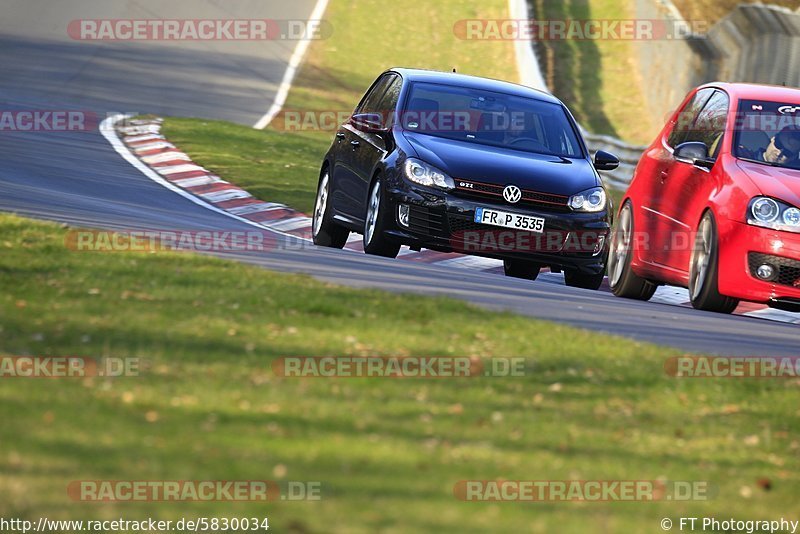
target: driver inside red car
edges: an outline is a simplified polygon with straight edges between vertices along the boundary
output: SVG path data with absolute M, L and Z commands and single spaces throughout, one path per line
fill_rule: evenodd
M 771 138 L 767 146 L 763 148 L 752 151 L 743 146 L 739 147 L 740 156 L 750 159 L 783 165 L 793 165 L 800 162 L 800 132 L 793 126 L 787 126 Z

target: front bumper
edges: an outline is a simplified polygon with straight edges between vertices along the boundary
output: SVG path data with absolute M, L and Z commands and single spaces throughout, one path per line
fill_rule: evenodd
M 446 252 L 456 252 L 498 259 L 521 259 L 567 270 L 576 270 L 588 274 L 596 274 L 605 271 L 611 222 L 610 211 L 595 213 L 576 213 L 567 208 L 543 209 L 534 207 L 501 203 L 493 199 L 466 198 L 451 192 L 415 187 L 403 181 L 388 188 L 388 204 L 394 211 L 394 225 L 385 233 L 390 239 L 415 248 L 425 248 Z M 545 219 L 544 233 L 537 233 L 475 223 L 474 216 L 477 207 L 492 209 Z M 409 225 L 404 227 L 398 219 L 398 207 L 401 203 L 409 206 Z
M 800 311 L 800 235 L 763 228 L 736 221 L 728 221 L 725 228 L 720 228 L 719 290 L 722 294 L 744 300 L 765 303 L 777 308 Z M 765 262 L 775 267 L 776 274 L 773 280 L 763 281 L 756 276 L 755 269 Z

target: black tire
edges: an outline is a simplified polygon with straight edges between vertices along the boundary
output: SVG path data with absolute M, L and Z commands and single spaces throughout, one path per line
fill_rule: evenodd
M 650 299 L 657 289 L 657 285 L 635 274 L 630 266 L 632 251 L 631 236 L 635 236 L 634 229 L 633 210 L 630 201 L 626 201 L 622 208 L 612 237 L 608 263 L 609 283 L 613 294 L 618 297 L 646 301 Z
M 384 257 L 395 258 L 399 252 L 401 245 L 388 240 L 383 232 L 390 227 L 393 216 L 393 211 L 386 201 L 382 181 L 378 175 L 372 185 L 368 196 L 363 235 L 363 244 L 365 253 Z
M 330 201 L 330 180 L 328 170 L 325 169 L 319 183 L 312 218 L 312 236 L 314 244 L 322 246 L 341 249 L 346 244 L 350 231 L 347 229 L 336 224 L 332 219 Z
M 714 218 L 710 212 L 706 212 L 698 226 L 694 246 L 690 260 L 689 275 L 689 290 L 692 306 L 696 309 L 720 313 L 729 314 L 733 312 L 739 304 L 739 300 L 719 293 L 718 288 L 719 244 Z
M 564 273 L 565 283 L 567 286 L 593 290 L 599 289 L 602 284 L 605 277 L 605 273 L 601 272 L 597 274 L 587 274 L 572 270 L 565 270 Z
M 523 260 L 511 260 L 505 259 L 503 262 L 505 276 L 529 280 L 534 281 L 538 276 L 541 268 L 541 264 Z

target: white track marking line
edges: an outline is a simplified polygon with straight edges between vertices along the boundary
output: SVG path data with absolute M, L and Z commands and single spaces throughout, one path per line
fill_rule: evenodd
M 254 203 L 243 206 L 231 208 L 228 211 L 237 215 L 249 214 L 282 209 L 288 209 L 285 205 L 267 202 L 262 202 L 260 203 Z
M 688 290 L 684 288 L 669 286 L 659 286 L 651 299 L 652 302 L 656 302 L 670 304 L 674 304 L 686 306 L 690 302 L 690 298 Z
M 250 198 L 253 196 L 246 191 L 238 188 L 232 188 L 197 195 L 209 201 L 215 203 L 231 200 L 246 198 Z
M 166 148 L 176 148 L 171 143 L 163 141 L 165 142 L 155 142 L 137 146 L 132 148 L 135 153 L 139 154 L 147 151 Z
M 179 165 L 170 166 L 162 167 L 158 167 L 155 169 L 159 174 L 164 175 L 169 175 L 197 171 L 207 172 L 208 171 L 204 168 L 195 164 L 181 164 Z
M 160 125 L 148 125 L 146 126 L 132 126 L 124 127 L 120 128 L 120 131 L 128 136 L 132 135 L 151 134 L 160 132 Z
M 155 164 L 170 161 L 180 160 L 185 161 L 191 161 L 191 158 L 186 154 L 182 152 L 175 150 L 154 155 L 141 157 L 141 160 L 148 164 Z
M 542 272 L 538 275 L 537 280 L 538 281 L 540 280 L 564 285 L 564 278 L 563 273 L 554 273 L 547 271 L 549 272 Z
M 447 259 L 432 263 L 434 265 L 449 267 L 464 268 L 476 270 L 489 270 L 503 265 L 503 261 L 475 256 L 462 256 L 459 257 Z
M 299 216 L 288 219 L 285 219 L 270 223 L 270 227 L 276 228 L 283 231 L 290 231 L 305 228 L 311 228 L 311 218 L 304 216 Z
M 127 143 L 131 143 L 144 141 L 155 140 L 165 140 L 164 136 L 160 134 L 152 133 L 153 134 L 148 134 L 129 136 L 125 137 L 124 141 Z
M 151 125 L 156 126 L 160 128 L 159 124 L 163 123 L 163 118 L 158 117 L 151 119 L 135 119 L 130 121 L 129 124 L 136 125 Z M 154 122 L 157 125 L 153 125 Z
M 215 183 L 228 183 L 223 180 L 217 176 L 211 175 L 207 175 L 205 176 L 175 180 L 172 182 L 183 188 L 197 187 L 197 186 L 210 184 Z
M 305 37 L 298 42 L 291 57 L 275 98 L 274 102 L 266 114 L 259 119 L 253 127 L 255 129 L 264 129 L 280 111 L 285 103 L 287 97 L 293 80 L 311 41 L 311 37 Z M 308 20 L 321 20 L 328 4 L 328 0 L 318 0 Z
M 742 314 L 745 316 L 792 324 L 800 324 L 800 315 L 791 312 L 770 308 L 752 311 Z

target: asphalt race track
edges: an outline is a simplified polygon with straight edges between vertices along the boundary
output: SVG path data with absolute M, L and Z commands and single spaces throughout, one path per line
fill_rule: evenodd
M 0 107 L 4 110 L 89 110 L 103 117 L 112 111 L 215 118 L 252 125 L 269 109 L 294 47 L 294 41 L 189 43 L 183 42 L 75 42 L 66 34 L 69 21 L 82 18 L 246 18 L 307 19 L 315 4 L 310 0 L 284 2 L 203 0 L 186 9 L 158 1 L 95 1 L 95 7 L 84 1 L 49 2 L 26 0 L 5 0 L 0 25 Z M 722 316 L 664 304 L 635 302 L 615 298 L 607 293 L 574 289 L 545 280 L 527 282 L 496 275 L 372 257 L 354 252 L 305 247 L 299 250 L 281 250 L 260 254 L 232 254 L 228 257 L 281 271 L 307 273 L 338 284 L 452 296 L 495 309 L 507 309 L 528 315 L 654 342 L 685 350 L 730 355 L 797 355 L 800 342 L 798 326 L 739 316 Z M 106 228 L 199 229 L 253 229 L 246 224 L 206 209 L 155 183 L 121 158 L 98 131 L 86 132 L 0 132 L 0 210 L 82 226 Z

